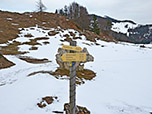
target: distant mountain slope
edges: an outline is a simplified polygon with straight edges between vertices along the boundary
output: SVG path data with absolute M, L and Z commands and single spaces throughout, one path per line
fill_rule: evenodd
M 97 16 L 98 20 L 99 28 L 100 26 L 100 31 L 102 31 L 102 32 L 107 34 L 115 39 L 119 41 L 135 43 L 140 44 L 148 44 L 152 42 L 152 25 L 141 25 L 134 22 L 130 20 L 119 20 L 112 18 L 108 16 L 103 17 L 99 16 Z M 90 15 L 91 19 L 93 16 L 94 15 Z
M 134 22 L 135 21 L 129 20 L 120 20 L 112 18 L 108 16 L 102 17 L 95 14 L 89 14 L 86 7 L 82 6 L 75 2 L 74 2 L 68 6 L 66 4 L 63 8 L 56 10 L 56 13 L 64 16 L 75 21 L 77 23 L 78 23 L 80 28 L 84 30 L 89 30 L 99 35 L 103 38 L 106 37 L 106 39 L 114 39 L 118 41 L 128 42 L 140 44 L 148 44 L 152 42 L 151 31 L 151 29 L 145 30 L 145 28 L 144 26 L 148 27 L 150 25 L 145 25 L 143 26 Z M 95 24 L 97 21 L 98 25 L 94 24 L 95 21 Z M 135 28 L 140 27 L 138 30 Z M 138 33 L 138 35 L 135 35 L 135 33 Z M 96 17 L 97 19 L 97 20 L 95 19 Z M 136 32 L 133 31 L 135 30 Z M 94 25 L 96 26 L 93 26 Z
M 112 22 L 111 30 L 113 31 L 121 34 L 122 33 L 128 37 L 129 42 L 137 43 L 141 43 L 145 44 L 145 43 L 147 44 L 152 42 L 152 25 L 144 25 L 138 24 L 130 20 L 122 20 L 122 21 L 111 18 L 107 16 L 106 17 L 104 17 Z M 122 38 L 119 39 L 123 40 L 123 36 Z

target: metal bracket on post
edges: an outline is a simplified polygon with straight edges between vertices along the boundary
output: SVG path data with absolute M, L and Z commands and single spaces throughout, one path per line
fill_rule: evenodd
M 70 114 L 75 114 L 76 112 L 76 62 L 72 62 L 72 65 L 70 67 Z M 70 41 L 70 45 L 72 46 L 76 46 L 76 41 Z M 74 53 L 74 51 L 70 51 L 70 53 Z

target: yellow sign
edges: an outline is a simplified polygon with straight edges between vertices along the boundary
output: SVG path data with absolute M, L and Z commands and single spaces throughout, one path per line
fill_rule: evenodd
M 82 48 L 80 47 L 72 46 L 66 45 L 62 45 L 62 48 L 66 50 L 77 51 L 82 51 Z
M 62 55 L 61 58 L 63 61 L 64 62 L 78 61 L 86 61 L 86 53 L 66 53 Z

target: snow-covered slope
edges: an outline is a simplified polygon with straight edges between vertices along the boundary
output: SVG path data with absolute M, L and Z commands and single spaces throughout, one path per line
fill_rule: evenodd
M 128 29 L 133 29 L 139 26 L 137 25 L 139 24 L 135 24 L 128 22 L 112 22 L 112 26 L 111 30 L 112 30 L 118 33 L 120 32 L 121 33 L 127 34 L 128 33 Z
M 42 74 L 40 73 L 29 77 L 28 74 L 38 71 L 44 70 L 45 71 L 55 71 L 58 66 L 55 60 L 55 55 L 59 47 L 63 44 L 69 45 L 67 42 L 62 42 L 61 40 L 65 39 L 64 35 L 67 34 L 71 37 L 69 32 L 72 32 L 83 39 L 77 39 L 78 46 L 87 48 L 90 54 L 94 56 L 95 60 L 94 62 L 86 63 L 84 68 L 90 69 L 97 73 L 96 78 L 91 81 L 86 81 L 86 83 L 82 85 L 77 85 L 77 98 L 76 100 L 78 105 L 85 106 L 91 111 L 91 114 L 149 114 L 150 111 L 152 111 L 152 88 L 151 83 L 152 77 L 151 73 L 152 59 L 152 45 L 150 44 L 145 46 L 150 48 L 140 48 L 140 45 L 129 44 L 125 43 L 119 43 L 117 44 L 108 42 L 100 41 L 96 41 L 101 45 L 97 45 L 94 43 L 86 40 L 85 36 L 80 35 L 77 31 L 70 29 L 65 30 L 59 28 L 57 29 L 52 28 L 49 30 L 45 30 L 36 27 L 26 28 L 22 30 L 19 36 L 21 36 L 14 40 L 21 42 L 25 42 L 29 40 L 38 37 L 46 37 L 50 38 L 47 41 L 51 44 L 44 45 L 42 40 L 40 41 L 41 45 L 37 45 L 38 50 L 28 50 L 32 47 L 28 45 L 21 45 L 20 48 L 21 51 L 30 51 L 23 56 L 28 56 L 36 58 L 47 58 L 53 62 L 42 64 L 32 64 L 21 60 L 16 56 L 4 56 L 8 59 L 17 64 L 10 68 L 0 70 L 0 114 L 51 114 L 55 110 L 63 111 L 63 104 L 69 102 L 69 88 L 69 84 L 68 80 L 58 79 L 54 77 L 47 74 Z M 54 102 L 53 104 L 49 105 L 43 109 L 38 108 L 37 104 L 41 98 L 46 96 L 58 96 L 59 101 Z M 51 36 L 47 35 L 49 31 L 58 31 L 58 34 Z M 34 37 L 28 38 L 24 37 L 24 35 L 30 33 Z

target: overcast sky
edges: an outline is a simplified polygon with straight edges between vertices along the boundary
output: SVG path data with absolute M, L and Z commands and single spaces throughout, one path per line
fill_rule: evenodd
M 152 24 L 152 0 L 75 0 L 75 2 L 79 3 L 80 5 L 85 6 L 90 14 L 96 14 L 101 16 L 105 16 L 106 15 L 120 20 L 127 19 L 135 21 L 136 23 L 143 24 Z M 39 1 L 37 0 L 0 0 L 0 10 L 14 11 L 21 12 L 30 11 L 35 11 L 36 9 L 36 1 Z M 74 1 L 74 0 L 42 0 L 42 1 L 47 8 L 47 11 L 54 12 L 55 12 L 55 9 L 58 9 L 64 7 L 64 5 L 68 5 Z

